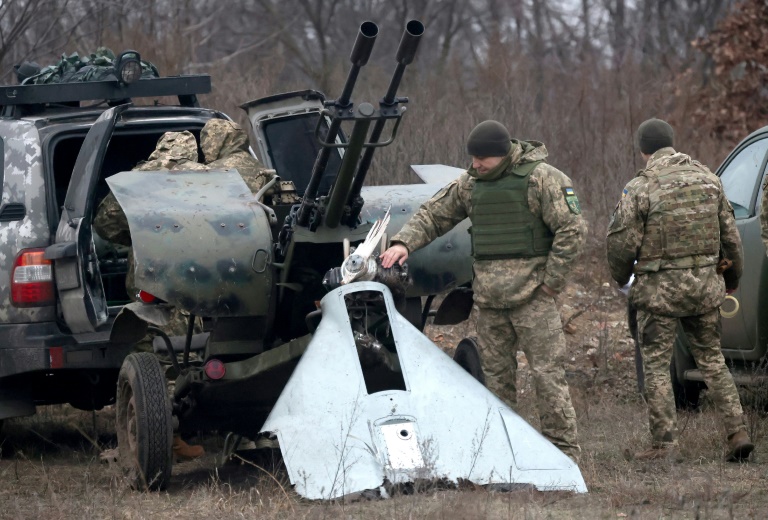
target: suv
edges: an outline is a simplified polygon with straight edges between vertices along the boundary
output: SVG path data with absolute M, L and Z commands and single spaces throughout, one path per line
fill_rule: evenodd
M 105 178 L 130 168 L 148 157 L 163 132 L 189 130 L 199 138 L 199 131 L 210 118 L 227 118 L 220 112 L 199 107 L 196 95 L 211 92 L 210 76 L 197 75 L 138 80 L 134 82 L 109 81 L 0 87 L 0 145 L 5 160 L 0 173 L 2 200 L 0 207 L 0 423 L 3 419 L 34 414 L 36 405 L 66 403 L 85 410 L 97 409 L 114 402 L 119 369 L 132 344 L 118 339 L 111 330 L 116 315 L 130 299 L 126 293 L 127 254 L 90 235 L 90 225 L 95 208 L 109 190 Z M 147 97 L 156 100 L 153 106 L 133 106 L 130 100 Z M 178 105 L 159 105 L 158 99 L 168 96 L 178 98 Z M 113 132 L 111 139 L 100 138 Z

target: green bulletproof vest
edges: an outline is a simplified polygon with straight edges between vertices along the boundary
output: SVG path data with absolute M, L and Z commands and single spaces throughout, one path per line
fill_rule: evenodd
M 649 212 L 646 220 L 643 238 L 635 271 L 642 272 L 706 266 L 716 264 L 720 246 L 718 188 L 702 171 L 688 165 L 667 167 L 656 172 L 652 171 L 642 173 L 651 181 L 649 185 Z
M 472 207 L 469 215 L 472 223 L 470 231 L 472 239 L 472 251 L 475 260 L 485 260 L 534 257 L 547 255 L 551 248 L 554 236 L 545 223 L 530 212 L 528 201 L 528 177 L 541 160 L 517 166 L 511 173 L 495 181 L 477 181 L 472 191 Z

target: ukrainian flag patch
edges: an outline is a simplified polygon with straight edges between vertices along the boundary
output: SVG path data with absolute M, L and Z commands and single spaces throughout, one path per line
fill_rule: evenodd
M 576 195 L 572 187 L 563 187 L 563 191 L 565 199 L 570 211 L 574 214 L 581 214 L 581 209 L 580 204 Z
M 626 196 L 628 192 L 627 188 L 623 189 L 622 198 L 626 197 Z

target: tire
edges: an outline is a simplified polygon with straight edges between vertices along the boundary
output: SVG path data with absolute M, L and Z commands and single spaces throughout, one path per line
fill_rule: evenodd
M 483 385 L 485 384 L 480 358 L 478 345 L 475 337 L 469 337 L 463 339 L 457 346 L 453 359 L 459 365 Z
M 678 376 L 676 355 L 674 352 L 672 358 L 670 365 L 670 372 L 672 388 L 674 396 L 676 409 L 681 410 L 687 410 L 692 411 L 697 409 L 699 405 L 700 394 L 702 387 L 699 382 L 686 381 Z
M 167 394 L 166 381 L 160 365 L 155 355 L 151 353 L 131 353 L 124 361 L 118 376 L 116 409 L 117 417 L 116 425 L 120 462 L 132 487 L 144 490 L 164 490 L 169 483 L 172 467 L 172 444 L 173 432 L 170 401 Z
M 424 326 L 422 318 L 422 303 L 420 297 L 410 297 L 405 299 L 405 306 L 403 315 L 414 327 L 423 332 Z

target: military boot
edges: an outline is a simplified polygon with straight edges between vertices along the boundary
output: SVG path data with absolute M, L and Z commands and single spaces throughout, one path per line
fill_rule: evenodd
M 653 447 L 646 450 L 634 453 L 632 459 L 640 461 L 655 461 L 666 460 L 678 463 L 682 462 L 683 458 L 677 446 L 667 446 L 663 447 Z
M 754 445 L 751 441 L 749 436 L 746 431 L 742 430 L 728 436 L 728 451 L 725 458 L 726 462 L 739 462 L 746 461 L 754 448 Z
M 181 462 L 195 459 L 200 457 L 205 454 L 203 447 L 198 445 L 190 445 L 181 439 L 180 435 L 175 435 L 173 439 L 172 448 L 175 462 Z

